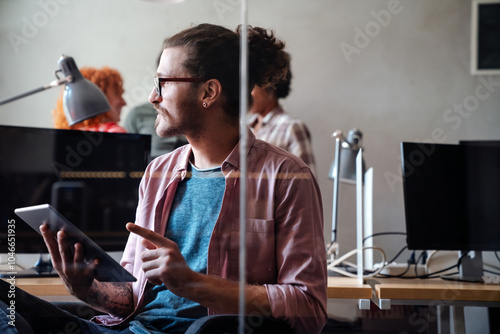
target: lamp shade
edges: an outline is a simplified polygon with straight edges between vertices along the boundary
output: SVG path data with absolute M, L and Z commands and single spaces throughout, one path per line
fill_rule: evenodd
M 361 132 L 357 129 L 352 129 L 348 134 L 347 140 L 341 136 L 341 145 L 339 159 L 339 175 L 339 181 L 351 184 L 355 184 L 356 178 L 356 158 L 358 153 L 361 146 L 361 142 L 362 136 Z M 336 173 L 336 165 L 335 160 L 331 166 L 328 176 L 329 179 L 334 180 Z M 363 171 L 363 175 L 366 168 L 364 160 L 363 159 L 362 165 Z
M 340 181 L 347 183 L 355 183 L 356 177 L 356 170 L 355 165 L 356 167 L 355 161 L 358 150 L 344 149 L 339 153 L 341 154 L 339 170 L 339 177 Z M 335 163 L 332 163 L 329 174 L 329 179 L 333 179 L 336 174 L 336 168 Z
M 62 56 L 58 62 L 60 69 L 66 77 L 72 76 L 72 80 L 66 84 L 63 95 L 63 105 L 67 121 L 70 126 L 108 111 L 111 109 L 104 93 L 94 84 L 90 81 L 84 78 L 78 69 L 72 57 Z

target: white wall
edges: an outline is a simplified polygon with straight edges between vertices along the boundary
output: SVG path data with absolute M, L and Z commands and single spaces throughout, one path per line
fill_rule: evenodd
M 309 1 L 287 0 L 250 0 L 249 24 L 273 28 L 286 42 L 292 57 L 294 80 L 291 94 L 283 103 L 286 109 L 307 122 L 312 134 L 325 210 L 325 237 L 330 238 L 332 183 L 326 178 L 333 155 L 333 142 L 330 136 L 335 129 L 347 130 L 356 127 L 363 131 L 366 163 L 374 168 L 374 232 L 405 231 L 401 180 L 399 142 L 405 141 L 429 140 L 453 144 L 462 139 L 500 139 L 500 77 L 482 78 L 493 82 L 489 95 L 482 100 L 475 99 L 478 87 L 483 94 L 487 93 L 480 78 L 469 75 L 471 1 L 437 0 L 317 0 Z M 239 0 L 190 0 L 170 5 L 138 0 L 77 1 L 73 0 L 1 0 L 0 8 L 0 99 L 43 85 L 52 80 L 59 56 L 63 54 L 73 56 L 78 66 L 111 66 L 121 71 L 125 80 L 126 99 L 129 108 L 145 101 L 152 86 L 151 78 L 162 41 L 166 37 L 193 24 L 208 22 L 235 28 L 240 21 Z M 51 127 L 50 114 L 60 89 L 53 89 L 4 106 L 0 107 L 0 124 L 43 127 Z M 341 254 L 354 247 L 354 192 L 353 187 L 342 185 L 339 230 Z M 376 239 L 375 244 L 383 245 L 390 258 L 406 243 L 403 237 L 394 236 Z M 452 110 L 454 105 L 480 101 L 478 106 L 469 105 L 470 112 L 462 116 Z M 348 58 L 340 49 L 347 44 L 358 48 Z M 363 39 L 358 31 L 368 29 L 372 37 Z

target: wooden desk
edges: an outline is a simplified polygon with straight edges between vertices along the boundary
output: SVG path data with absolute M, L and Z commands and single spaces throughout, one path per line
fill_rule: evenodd
M 328 277 L 328 281 L 327 292 L 328 298 L 356 299 L 371 299 L 372 295 L 372 289 L 370 285 L 366 284 L 362 284 L 360 285 L 357 279 L 346 277 Z
M 16 287 L 21 289 L 33 295 L 38 296 L 70 296 L 70 294 L 65 287 L 59 277 L 50 277 L 45 278 L 16 278 Z
M 379 306 L 380 309 L 390 309 L 391 304 L 398 305 L 420 305 L 435 306 L 438 310 L 439 325 L 442 333 L 449 332 L 451 327 L 450 320 L 453 319 L 454 329 L 454 333 L 459 334 L 465 333 L 465 326 L 464 307 L 469 306 L 500 307 L 500 285 L 492 285 L 476 283 L 470 283 L 437 279 L 393 279 L 384 278 L 380 279 L 371 279 L 366 281 L 373 289 L 373 294 L 372 301 Z
M 342 277 L 328 277 L 327 294 L 328 298 L 351 299 L 357 299 L 359 309 L 369 310 L 371 302 L 372 294 L 372 287 L 367 284 L 360 284 L 356 278 Z
M 431 301 L 434 303 L 471 305 L 478 304 L 489 306 L 500 306 L 500 285 L 461 282 L 438 279 L 393 279 L 383 278 L 381 279 L 370 279 L 366 281 L 374 289 L 374 297 L 382 301 L 382 304 L 378 303 L 379 307 L 383 309 L 391 305 L 383 305 L 384 300 L 390 301 L 391 303 L 406 304 L 413 300 L 415 305 L 420 301 L 425 301 L 426 305 Z

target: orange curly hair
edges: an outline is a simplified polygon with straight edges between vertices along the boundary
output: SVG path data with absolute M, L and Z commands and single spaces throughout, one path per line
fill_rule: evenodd
M 87 67 L 79 69 L 84 78 L 89 80 L 98 86 L 109 99 L 109 95 L 113 92 L 118 96 L 122 95 L 124 91 L 122 78 L 120 74 L 117 70 L 106 67 L 99 69 Z M 107 112 L 103 113 L 79 123 L 69 126 L 69 125 L 65 116 L 63 106 L 63 91 L 60 97 L 57 101 L 55 109 L 52 112 L 54 127 L 58 129 L 83 129 L 103 123 L 108 121 Z

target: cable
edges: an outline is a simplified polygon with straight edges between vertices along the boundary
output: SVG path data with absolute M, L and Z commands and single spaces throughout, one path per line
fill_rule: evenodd
M 490 269 L 497 270 L 499 270 L 500 272 L 500 268 L 496 266 L 486 263 L 483 263 L 484 266 L 490 267 Z
M 434 250 L 429 252 L 431 253 L 429 254 L 428 255 L 427 260 L 425 264 L 425 273 L 427 274 L 429 270 L 431 259 L 438 251 Z
M 415 264 L 418 260 L 415 259 L 415 257 L 416 251 L 414 250 L 411 254 L 408 260 L 406 261 L 410 264 Z
M 428 257 L 427 250 L 423 250 L 425 251 L 422 251 L 421 258 L 422 256 L 422 264 L 425 265 L 427 261 Z
M 357 265 L 349 262 L 345 262 L 344 260 L 354 255 L 358 252 L 358 249 L 354 249 L 338 258 L 328 265 L 327 269 L 338 273 L 348 277 L 356 278 L 358 276 L 345 270 L 340 269 L 336 267 L 341 264 L 348 264 L 348 266 L 353 268 L 357 268 Z M 380 251 L 382 258 L 382 263 L 385 263 L 386 255 L 383 249 L 378 247 L 362 247 L 362 251 L 369 249 L 372 249 Z M 363 275 L 363 278 L 368 278 L 373 277 L 379 274 L 384 267 L 385 266 L 381 266 L 380 268 L 368 275 Z
M 403 252 L 405 250 L 409 247 L 407 245 L 403 247 L 396 255 L 392 260 L 388 261 L 389 264 L 395 261 Z
M 405 270 L 405 271 L 397 275 L 384 274 L 380 274 L 380 276 L 387 278 L 403 278 L 406 273 L 410 270 L 411 264 L 409 261 L 407 267 Z
M 419 276 L 418 269 L 418 264 L 423 254 L 423 251 L 419 256 L 414 263 L 414 270 L 415 276 Z
M 457 265 L 453 265 L 443 269 L 439 270 L 435 272 L 434 272 L 419 276 L 418 278 L 437 278 L 441 276 L 434 276 L 437 274 L 445 272 L 454 268 L 458 266 Z
M 462 255 L 459 258 L 457 262 L 457 268 L 459 268 L 460 270 L 461 263 L 464 257 L 468 255 L 469 253 L 469 251 L 464 251 Z
M 406 233 L 404 232 L 381 232 L 379 233 L 375 233 L 371 235 L 367 236 L 363 239 L 363 246 L 367 239 L 372 238 L 377 236 L 390 235 L 406 235 Z
M 462 259 L 467 253 L 462 254 L 456 264 L 440 270 L 428 274 L 428 267 L 426 267 L 426 274 L 422 275 L 408 276 L 403 276 L 410 270 L 412 263 L 409 262 L 407 268 L 403 273 L 396 275 L 380 274 L 385 267 L 385 263 L 392 263 L 408 246 L 404 246 L 398 253 L 391 262 L 385 262 L 386 258 L 385 252 L 380 247 L 364 247 L 363 250 L 368 249 L 374 249 L 380 251 L 383 258 L 381 262 L 383 265 L 375 271 L 363 275 L 363 278 L 380 277 L 410 279 L 430 279 L 435 278 L 452 279 L 445 276 L 455 275 L 459 272 L 456 272 L 444 275 L 438 275 L 440 274 L 458 267 Z M 358 250 L 354 249 L 340 257 L 328 265 L 328 269 L 348 277 L 357 278 L 356 274 L 348 271 L 348 268 L 357 269 L 357 265 L 344 260 L 356 254 Z M 428 265 L 430 258 L 438 251 L 431 251 L 427 258 L 426 265 Z M 345 269 L 340 269 L 336 267 L 344 264 Z M 418 263 L 418 259 L 415 264 L 416 266 Z M 364 273 L 369 271 L 364 270 Z M 422 255 L 419 256 L 419 260 L 420 258 Z
M 382 277 L 396 278 L 413 279 L 418 279 L 416 278 L 423 279 L 439 278 L 443 276 L 441 275 L 437 275 L 439 274 L 450 270 L 458 266 L 456 264 L 446 268 L 431 273 L 427 273 L 423 275 L 409 276 L 401 276 L 407 273 L 408 272 L 411 265 L 412 264 L 409 264 L 406 271 L 401 274 L 397 275 L 393 275 L 381 274 Z M 455 274 L 457 273 L 452 273 Z
M 456 264 L 434 272 L 429 273 L 430 262 L 431 258 L 439 251 L 434 250 L 428 251 L 423 250 L 416 260 L 415 257 L 415 251 L 413 251 L 408 260 L 408 265 L 406 269 L 403 273 L 396 275 L 380 274 L 387 264 L 393 263 L 409 246 L 405 245 L 390 261 L 386 262 L 386 256 L 384 250 L 378 247 L 363 247 L 363 250 L 372 249 L 380 251 L 383 257 L 380 268 L 374 271 L 367 270 L 363 270 L 363 278 L 368 278 L 377 276 L 395 278 L 414 279 L 418 278 L 423 279 L 439 278 L 451 280 L 449 276 L 459 274 L 456 272 L 439 275 L 440 274 L 456 268 L 460 268 L 463 259 L 470 251 L 465 251 L 459 258 Z M 354 249 L 335 260 L 328 265 L 328 270 L 336 272 L 348 277 L 357 278 L 357 274 L 350 271 L 350 268 L 357 269 L 357 264 L 352 263 L 345 260 L 358 252 L 358 250 Z M 364 238 L 363 243 L 368 239 L 376 236 L 387 235 L 407 235 L 403 232 L 383 232 L 373 234 Z M 418 275 L 418 265 L 420 261 L 425 265 L 425 275 Z M 410 269 L 412 264 L 415 265 L 415 276 L 404 276 Z M 484 269 L 484 271 L 496 275 L 500 275 L 500 273 L 493 271 Z M 495 255 L 500 262 L 500 257 L 495 250 Z M 337 268 L 337 266 L 343 266 L 343 269 Z
M 500 272 L 496 272 L 491 270 L 485 269 L 483 269 L 483 271 L 488 273 L 500 276 Z

